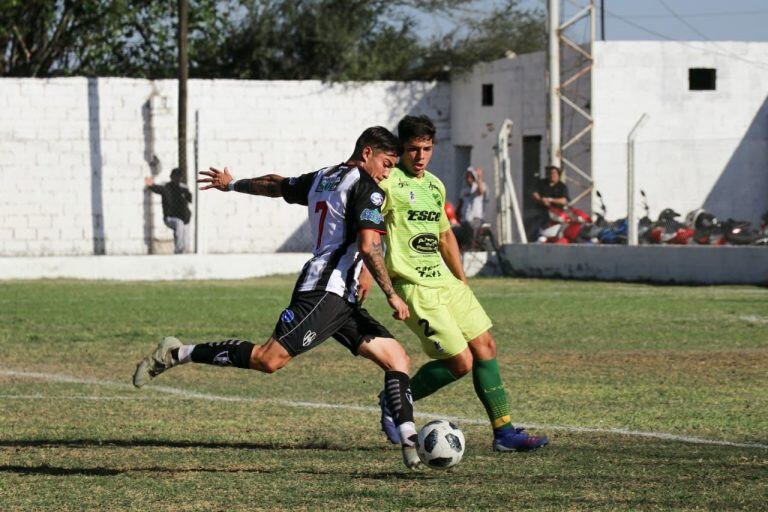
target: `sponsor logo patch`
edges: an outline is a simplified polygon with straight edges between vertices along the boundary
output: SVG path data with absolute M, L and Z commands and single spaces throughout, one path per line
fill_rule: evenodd
M 329 177 L 322 177 L 318 185 L 315 192 L 331 191 L 335 190 L 338 186 L 341 181 L 341 177 L 337 176 L 333 176 Z
M 413 237 L 409 240 L 409 244 L 414 251 L 425 254 L 434 253 L 438 252 L 438 238 L 436 235 L 429 233 L 423 233 Z
M 381 224 L 384 220 L 383 216 L 379 210 L 369 209 L 364 209 L 361 214 L 360 217 L 361 220 L 367 220 L 376 224 Z
M 295 315 L 293 311 L 289 309 L 285 309 L 282 313 L 280 319 L 285 323 L 289 323 L 293 321 L 295 317 Z
M 230 366 L 232 363 L 230 359 L 229 354 L 226 350 L 217 354 L 213 359 L 213 363 L 222 366 Z
M 302 346 L 306 347 L 307 346 L 311 344 L 316 338 L 317 335 L 316 332 L 310 330 L 306 332 L 303 338 L 303 341 Z
M 409 202 L 412 204 L 414 204 L 416 200 L 415 194 L 414 191 L 410 191 L 409 194 Z
M 292 186 L 296 184 L 297 179 L 294 177 L 290 177 L 288 181 L 288 184 Z
M 380 206 L 383 202 L 384 199 L 381 193 L 377 192 L 373 192 L 370 196 L 370 199 L 372 203 L 376 206 Z

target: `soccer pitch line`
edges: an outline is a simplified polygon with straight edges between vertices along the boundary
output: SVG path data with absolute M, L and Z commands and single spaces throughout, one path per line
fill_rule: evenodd
M 299 401 L 280 399 L 265 399 L 227 396 L 204 393 L 166 386 L 157 386 L 153 385 L 142 388 L 146 391 L 152 391 L 187 399 L 230 402 L 241 402 L 259 404 L 270 404 L 296 408 L 331 409 L 380 414 L 379 407 Z M 659 432 L 641 431 L 619 428 L 606 428 L 526 423 L 518 423 L 522 427 L 546 430 L 556 430 L 569 432 L 598 433 L 650 438 L 683 443 L 749 448 L 768 449 L 766 444 L 717 440 Z M 131 384 L 112 381 L 83 378 L 60 374 L 2 370 L 0 376 L 52 382 L 91 385 L 136 390 Z M 110 396 L 72 395 L 66 396 L 34 394 L 18 395 L 0 394 L 0 399 L 37 399 L 113 401 L 120 400 L 146 400 L 169 399 L 161 396 Z M 441 415 L 433 413 L 415 412 L 414 416 L 423 419 L 445 419 L 460 423 L 479 425 L 487 425 L 488 419 L 481 419 Z

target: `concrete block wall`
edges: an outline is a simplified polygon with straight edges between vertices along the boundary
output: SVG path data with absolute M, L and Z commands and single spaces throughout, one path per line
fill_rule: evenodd
M 65 78 L 57 79 L 0 79 L 0 177 L 6 185 L 0 190 L 0 256 L 56 256 L 102 254 L 146 254 L 171 239 L 171 232 L 163 225 L 159 196 L 145 192 L 142 180 L 153 174 L 158 182 L 167 182 L 170 170 L 177 165 L 176 121 L 177 109 L 176 82 L 115 78 Z M 397 121 L 407 113 L 430 115 L 444 134 L 450 131 L 450 90 L 447 84 L 385 82 L 328 84 L 317 81 L 273 82 L 221 80 L 190 80 L 189 88 L 188 162 L 192 184 L 194 169 L 195 112 L 199 113 L 199 167 L 228 166 L 236 177 L 250 177 L 272 172 L 292 176 L 343 161 L 351 154 L 356 137 L 366 127 L 378 124 L 394 129 Z M 273 199 L 209 191 L 195 195 L 201 251 L 210 253 L 296 251 L 309 249 L 305 210 Z M 436 158 L 436 165 L 451 167 L 450 153 Z

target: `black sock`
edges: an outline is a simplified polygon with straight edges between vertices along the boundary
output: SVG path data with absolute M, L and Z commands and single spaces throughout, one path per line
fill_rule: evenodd
M 233 366 L 248 369 L 252 350 L 255 345 L 248 341 L 231 339 L 225 341 L 204 343 L 195 345 L 190 355 L 191 360 L 196 363 L 201 363 L 222 366 Z
M 411 393 L 409 386 L 409 378 L 407 374 L 399 371 L 385 371 L 385 391 L 386 399 L 394 420 L 398 426 L 406 422 L 413 422 L 413 409 Z

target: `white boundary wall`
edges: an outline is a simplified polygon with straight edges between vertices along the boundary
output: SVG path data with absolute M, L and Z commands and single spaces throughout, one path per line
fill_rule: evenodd
M 757 284 L 768 285 L 768 249 L 764 247 L 744 247 L 724 246 L 718 247 L 696 246 L 617 246 L 540 244 L 511 244 L 504 246 L 503 250 L 515 273 L 519 276 L 617 281 L 634 281 L 676 284 Z
M 128 255 L 149 253 L 151 240 L 168 241 L 172 232 L 162 224 L 159 196 L 144 192 L 143 178 L 153 174 L 152 160 L 157 158 L 157 182 L 167 182 L 170 169 L 177 165 L 176 124 L 177 88 L 175 80 L 156 81 L 116 78 L 0 79 L 0 177 L 4 185 L 0 190 L 0 256 Z M 350 156 L 357 136 L 368 126 L 381 125 L 393 129 L 404 114 L 426 114 L 433 118 L 442 134 L 450 133 L 450 89 L 447 84 L 383 82 L 331 84 L 314 81 L 280 81 L 190 80 L 189 85 L 189 157 L 190 181 L 194 170 L 195 111 L 200 111 L 200 167 L 228 166 L 236 177 L 249 177 L 274 172 L 290 177 L 340 162 Z M 199 194 L 200 249 L 210 253 L 265 253 L 309 250 L 305 210 L 278 200 L 212 191 Z M 451 156 L 447 151 L 436 158 L 435 169 L 452 169 Z

